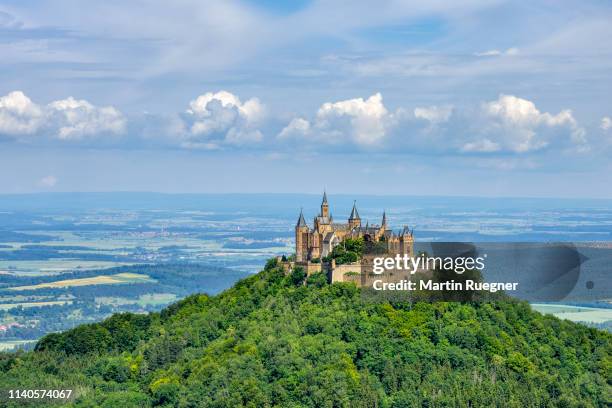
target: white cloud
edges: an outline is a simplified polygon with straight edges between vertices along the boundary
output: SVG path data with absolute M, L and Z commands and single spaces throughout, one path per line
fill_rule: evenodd
M 47 175 L 39 180 L 39 185 L 40 185 L 47 188 L 51 188 L 55 186 L 57 184 L 58 180 L 55 176 L 51 175 Z
M 302 118 L 294 118 L 286 127 L 282 129 L 278 136 L 279 138 L 284 139 L 294 137 L 305 136 L 309 134 L 311 129 L 310 122 Z
M 0 134 L 4 134 L 14 136 L 32 134 L 36 132 L 41 124 L 44 115 L 41 107 L 32 102 L 22 91 L 14 91 L 0 98 Z
M 414 114 L 415 118 L 429 121 L 432 124 L 436 124 L 446 122 L 450 119 L 453 111 L 453 106 L 449 105 L 441 106 L 418 107 L 414 109 Z
M 324 145 L 395 151 L 435 153 L 512 153 L 523 154 L 549 148 L 577 152 L 587 152 L 591 147 L 586 136 L 586 130 L 580 126 L 569 108 L 556 113 L 542 112 L 532 101 L 512 95 L 500 95 L 497 99 L 474 106 L 433 105 L 416 107 L 411 110 L 400 108 L 392 111 L 385 106 L 381 93 L 376 93 L 367 98 L 357 98 L 323 103 L 311 117 L 295 117 L 278 134 L 277 139 L 287 141 L 298 139 L 307 146 L 317 149 Z M 270 129 L 265 106 L 255 97 L 242 102 L 239 97 L 226 91 L 204 93 L 190 102 L 187 110 L 182 114 L 154 115 L 146 114 L 139 120 L 132 117 L 130 132 L 126 132 L 127 119 L 114 107 L 98 107 L 85 100 L 78 100 L 71 97 L 39 106 L 21 92 L 16 91 L 0 98 L 0 134 L 16 139 L 76 141 L 86 139 L 107 141 L 98 136 L 129 134 L 136 137 L 120 139 L 123 146 L 179 147 L 189 149 L 215 150 L 230 146 L 237 148 L 258 144 L 273 151 L 285 148 L 264 143 L 263 129 Z M 610 117 L 603 117 L 600 127 L 605 131 L 612 127 Z
M 243 103 L 236 95 L 226 91 L 220 91 L 215 93 L 209 92 L 199 96 L 195 100 L 191 101 L 187 113 L 190 122 L 188 140 L 184 145 L 188 147 L 196 147 L 202 144 L 207 148 L 223 143 L 238 145 L 259 142 L 264 138 L 257 126 L 265 119 L 265 108 L 257 98 L 251 98 Z
M 111 106 L 105 107 L 96 107 L 90 103 L 84 100 L 79 100 L 69 97 L 69 98 L 52 102 L 48 106 L 49 113 L 56 121 L 58 128 L 56 135 L 59 139 L 66 140 L 76 140 L 81 139 L 87 136 L 94 136 L 105 133 L 120 134 L 125 131 L 126 121 L 123 115 L 118 110 Z
M 371 146 L 383 141 L 394 122 L 394 115 L 389 113 L 383 103 L 382 94 L 376 93 L 367 99 L 359 98 L 351 99 L 335 102 L 328 102 L 321 105 L 312 123 L 302 118 L 293 119 L 279 134 L 279 138 L 285 138 L 299 136 L 306 136 L 324 143 L 331 143 L 352 142 L 358 145 Z
M 14 91 L 0 98 L 0 133 L 18 138 L 24 135 L 47 134 L 54 138 L 65 140 L 72 140 L 81 139 L 86 136 L 98 136 L 102 134 L 122 134 L 125 130 L 126 120 L 119 110 L 112 107 L 97 107 L 84 100 L 77 100 L 71 97 L 65 99 L 52 102 L 44 106 L 39 105 L 33 102 L 22 91 Z
M 607 131 L 611 129 L 612 127 L 612 119 L 609 117 L 603 117 L 601 121 L 601 123 L 600 128 L 605 131 Z
M 299 138 L 314 144 L 352 143 L 364 147 L 378 147 L 409 151 L 421 151 L 431 153 L 443 151 L 459 153 L 475 152 L 480 153 L 527 153 L 550 147 L 562 147 L 577 152 L 589 151 L 585 130 L 579 126 L 570 109 L 554 114 L 540 111 L 532 101 L 510 95 L 500 95 L 497 100 L 486 102 L 474 107 L 457 108 L 451 105 L 416 107 L 411 115 L 404 108 L 391 112 L 384 106 L 382 96 L 378 93 L 365 100 L 361 98 L 325 103 L 321 106 L 313 119 L 295 118 L 277 135 L 279 139 Z
M 492 141 L 486 138 L 481 140 L 464 144 L 460 151 L 467 152 L 474 152 L 485 153 L 496 152 L 500 150 L 501 148 L 499 144 Z
M 478 52 L 474 53 L 475 56 L 480 57 L 502 56 L 511 56 L 518 55 L 519 53 L 519 49 L 517 48 L 512 47 L 504 51 L 504 50 L 493 49 L 482 52 Z
M 474 132 L 479 133 L 488 138 L 490 142 L 497 144 L 499 150 L 505 150 L 520 153 L 538 150 L 544 148 L 561 136 L 566 135 L 577 149 L 584 151 L 588 146 L 584 129 L 579 127 L 570 110 L 564 110 L 555 115 L 547 112 L 541 113 L 532 101 L 510 95 L 500 95 L 497 100 L 484 103 L 481 107 L 481 117 L 474 122 Z M 492 144 L 484 143 L 480 141 L 468 141 L 469 147 L 475 148 L 479 143 L 483 146 L 492 148 Z

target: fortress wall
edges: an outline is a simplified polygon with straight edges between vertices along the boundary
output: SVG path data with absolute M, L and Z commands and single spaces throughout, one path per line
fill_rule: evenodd
M 331 274 L 331 282 L 356 282 L 359 286 L 361 278 L 360 278 L 362 265 L 358 262 L 349 264 L 337 265 L 332 269 Z M 359 274 L 355 276 L 345 275 L 350 272 L 353 272 Z
M 321 263 L 314 263 L 308 262 L 301 265 L 304 269 L 307 275 L 308 276 L 309 276 L 315 273 L 320 272 L 322 271 L 322 267 Z

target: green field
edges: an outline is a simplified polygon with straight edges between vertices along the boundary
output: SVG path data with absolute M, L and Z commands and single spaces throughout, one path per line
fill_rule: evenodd
M 48 236 L 48 240 L 36 243 L 36 246 L 43 247 L 47 246 L 66 256 L 61 258 L 37 259 L 20 259 L 0 260 L 0 274 L 23 276 L 57 275 L 72 271 L 101 269 L 141 263 L 158 262 L 160 257 L 166 256 L 162 248 L 176 246 L 181 247 L 186 259 L 209 261 L 209 259 L 232 258 L 239 257 L 243 259 L 255 258 L 289 250 L 289 242 L 280 242 L 271 248 L 257 249 L 242 248 L 238 249 L 224 248 L 222 240 L 204 239 L 182 235 L 155 235 L 149 236 L 145 233 L 130 234 L 86 233 L 77 233 L 66 231 L 42 231 L 32 230 L 27 233 Z M 4 252 L 16 251 L 31 243 L 6 241 L 1 243 L 11 248 L 0 248 Z M 94 260 L 86 258 L 97 254 L 117 257 L 117 261 L 111 260 Z M 147 254 L 143 257 L 141 251 Z M 134 254 L 140 254 L 136 259 Z M 65 251 L 60 247 L 67 247 Z M 187 218 L 184 223 L 188 224 Z
M 0 352 L 3 351 L 9 351 L 14 349 L 17 347 L 36 342 L 38 340 L 10 340 L 8 341 L 0 341 Z
M 132 304 L 136 304 L 143 307 L 149 305 L 166 305 L 178 299 L 177 295 L 170 293 L 152 293 L 142 295 L 137 299 L 132 299 L 120 297 L 96 297 L 94 301 L 98 304 L 112 305 L 116 306 Z
M 65 272 L 70 272 L 76 270 L 90 270 L 111 268 L 117 266 L 130 265 L 133 263 L 121 262 L 92 261 L 69 259 L 50 259 L 48 260 L 34 260 L 18 261 L 12 260 L 10 261 L 0 260 L 0 274 L 11 274 L 19 276 L 31 276 L 54 275 L 58 275 Z
M 118 273 L 120 274 L 108 275 L 99 275 L 94 277 L 86 278 L 62 280 L 52 282 L 42 283 L 36 285 L 18 286 L 9 288 L 7 289 L 13 291 L 32 290 L 47 288 L 61 288 L 77 286 L 99 285 L 110 284 L 142 283 L 147 282 L 156 282 L 155 280 L 144 274 L 131 273 Z
M 0 304 L 0 310 L 9 310 L 18 307 L 28 308 L 37 307 L 49 306 L 60 305 L 71 304 L 73 301 L 63 300 L 59 300 L 55 301 L 51 301 L 33 302 L 9 303 Z

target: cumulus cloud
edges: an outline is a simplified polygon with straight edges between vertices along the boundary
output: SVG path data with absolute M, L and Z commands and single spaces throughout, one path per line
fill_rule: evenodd
M 286 127 L 282 129 L 278 136 L 279 138 L 284 139 L 295 137 L 304 136 L 309 135 L 311 128 L 310 123 L 308 120 L 301 118 L 294 118 Z
M 69 97 L 69 98 L 52 102 L 48 106 L 49 113 L 58 126 L 57 137 L 64 140 L 68 140 L 81 139 L 88 136 L 93 136 L 104 133 L 119 134 L 123 133 L 126 125 L 126 121 L 123 115 L 118 110 L 111 106 L 103 107 L 97 107 L 93 105 L 85 100 L 79 100 Z
M 318 110 L 315 117 L 311 122 L 303 118 L 293 119 L 277 136 L 282 139 L 293 137 L 304 137 L 327 143 L 351 142 L 363 146 L 372 146 L 382 142 L 385 137 L 393 126 L 395 117 L 385 108 L 381 93 L 377 93 L 366 99 L 358 98 L 324 103 Z
M 378 92 L 365 100 L 361 98 L 326 103 L 321 106 L 313 119 L 295 118 L 277 135 L 279 139 L 284 140 L 297 138 L 305 142 L 322 143 L 351 143 L 363 147 L 376 147 L 404 151 L 432 153 L 441 151 L 460 153 L 514 153 L 523 154 L 554 146 L 562 146 L 582 153 L 589 149 L 585 131 L 578 123 L 569 109 L 555 114 L 540 111 L 532 101 L 511 95 L 500 95 L 496 100 L 485 102 L 477 106 L 457 108 L 451 105 L 415 107 L 412 112 L 402 108 L 391 112 L 384 106 L 382 97 Z
M 521 153 L 538 150 L 547 147 L 556 137 L 568 135 L 571 143 L 580 151 L 588 148 L 586 133 L 583 128 L 579 127 L 570 110 L 564 110 L 554 115 L 547 112 L 541 113 L 532 101 L 514 96 L 501 94 L 497 100 L 484 103 L 481 108 L 479 117 L 474 123 L 476 127 L 474 131 L 483 135 L 480 139 L 470 141 L 463 146 L 464 151 L 487 151 L 506 150 Z
M 39 185 L 43 187 L 50 188 L 54 187 L 57 184 L 58 180 L 55 176 L 51 175 L 49 175 L 44 177 L 39 180 Z
M 497 99 L 470 106 L 428 105 L 390 110 L 384 103 L 380 92 L 365 98 L 357 98 L 323 103 L 311 117 L 294 117 L 277 134 L 277 141 L 299 140 L 302 145 L 318 149 L 323 146 L 387 151 L 435 153 L 524 154 L 545 149 L 558 149 L 585 152 L 591 148 L 584 131 L 569 109 L 554 113 L 541 111 L 533 101 L 511 95 L 500 95 Z M 118 141 L 101 135 L 131 135 L 121 139 L 121 145 L 148 147 L 173 147 L 211 150 L 225 148 L 244 148 L 255 145 L 274 151 L 288 148 L 281 143 L 265 142 L 262 129 L 270 129 L 266 108 L 256 97 L 243 101 L 236 95 L 226 91 L 204 93 L 191 101 L 183 114 L 145 114 L 140 119 L 132 117 L 130 121 L 130 132 L 126 131 L 127 121 L 123 114 L 112 106 L 98 107 L 87 101 L 70 97 L 43 105 L 37 104 L 19 90 L 0 97 L 0 135 L 19 140 L 46 140 L 50 138 L 66 142 L 89 139 Z M 612 126 L 610 117 L 603 117 L 600 127 L 607 132 Z
M 238 96 L 226 91 L 220 91 L 215 93 L 208 92 L 199 96 L 190 102 L 187 114 L 189 133 L 183 143 L 185 147 L 217 148 L 221 144 L 239 145 L 260 142 L 264 136 L 258 128 L 265 116 L 265 106 L 255 97 L 242 102 Z
M 450 118 L 452 114 L 453 110 L 453 106 L 449 105 L 443 105 L 445 106 L 440 106 L 418 107 L 414 109 L 414 114 L 415 118 L 425 120 L 433 124 L 437 124 L 447 122 Z
M 46 105 L 39 105 L 35 103 L 21 91 L 14 91 L 0 98 L 0 134 L 18 138 L 28 135 L 48 134 L 53 138 L 64 140 L 77 140 L 85 137 L 106 134 L 120 134 L 125 131 L 126 119 L 118 110 L 110 106 L 106 107 L 97 107 L 84 100 L 77 100 L 71 97 L 65 99 L 52 102 Z
M 43 109 L 34 103 L 21 91 L 14 91 L 0 98 L 0 134 L 12 136 L 32 134 L 36 132 L 42 123 L 44 114 Z
M 604 137 L 603 136 L 602 141 L 605 145 L 605 148 L 608 149 L 612 144 L 612 120 L 610 117 L 606 116 L 601 119 L 600 128 L 603 133 Z

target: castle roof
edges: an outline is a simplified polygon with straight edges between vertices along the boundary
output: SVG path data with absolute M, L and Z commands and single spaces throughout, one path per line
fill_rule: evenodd
M 334 237 L 335 236 L 334 232 L 328 232 L 324 237 L 323 242 L 326 243 L 330 243 Z
M 408 227 L 406 226 L 404 226 L 402 231 L 400 235 L 406 236 L 408 235 L 412 235 L 412 233 Z
M 350 215 L 349 220 L 360 220 L 359 214 L 356 207 L 356 201 L 355 201 Z
M 380 229 L 380 227 L 376 225 L 366 225 L 366 227 L 364 228 L 360 228 L 360 232 L 366 233 L 369 234 L 377 234 Z
M 326 192 L 324 189 L 323 201 L 322 199 L 322 204 L 328 204 L 327 195 L 326 196 Z
M 306 227 L 307 225 L 303 215 L 303 211 L 301 209 L 299 217 L 297 224 L 297 227 Z
M 316 220 L 321 224 L 331 224 L 331 218 L 327 216 L 323 216 L 319 215 L 316 218 Z
M 340 223 L 333 223 L 332 226 L 333 230 L 336 231 L 342 231 L 350 229 L 348 224 Z

